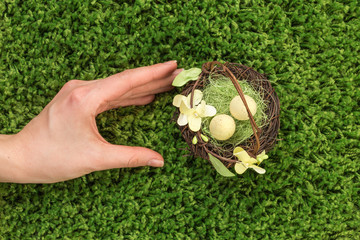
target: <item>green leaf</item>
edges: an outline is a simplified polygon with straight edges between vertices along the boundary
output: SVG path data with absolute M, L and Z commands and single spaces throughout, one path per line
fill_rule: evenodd
M 199 68 L 190 68 L 192 69 L 184 70 L 177 75 L 174 80 L 172 84 L 172 85 L 176 87 L 180 87 L 186 84 L 187 82 L 197 80 L 202 70 Z
M 225 177 L 231 177 L 236 176 L 228 169 L 227 169 L 221 161 L 213 156 L 214 155 L 209 154 L 209 159 L 212 164 L 216 170 L 219 174 Z

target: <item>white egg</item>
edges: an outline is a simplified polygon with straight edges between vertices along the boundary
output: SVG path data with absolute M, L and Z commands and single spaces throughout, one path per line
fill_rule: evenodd
M 230 138 L 234 133 L 236 127 L 234 119 L 230 116 L 225 114 L 221 114 L 216 116 L 211 120 L 209 127 L 212 137 L 218 140 L 226 140 Z
M 247 120 L 249 119 L 247 111 L 245 106 L 240 96 L 235 96 L 230 103 L 230 111 L 233 117 L 239 120 Z M 248 106 L 252 115 L 254 116 L 256 113 L 257 109 L 257 105 L 254 99 L 251 97 L 247 95 L 244 95 Z

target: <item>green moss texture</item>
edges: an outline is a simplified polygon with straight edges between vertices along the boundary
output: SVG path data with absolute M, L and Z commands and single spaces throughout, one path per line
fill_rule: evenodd
M 182 68 L 200 67 L 202 63 L 214 60 L 239 62 L 267 74 L 281 101 L 281 118 L 280 141 L 262 166 L 268 171 L 263 176 L 251 171 L 234 178 L 223 178 L 204 160 L 186 156 L 186 144 L 171 118 L 175 108 L 171 106 L 172 98 L 180 89 L 158 96 L 149 106 L 124 108 L 100 114 L 97 119 L 100 133 L 111 143 L 149 147 L 163 154 L 166 162 L 164 168 L 158 169 L 148 167 L 97 172 L 74 180 L 50 185 L 18 184 L 0 184 L 0 239 L 358 239 L 360 235 L 360 108 L 360 5 L 358 1 L 264 1 L 206 0 L 175 1 L 165 0 L 152 1 L 142 0 L 134 1 L 88 0 L 78 1 L 2 0 L 0 6 L 0 134 L 17 133 L 42 110 L 68 80 L 75 79 L 91 80 L 104 77 L 127 69 L 175 59 Z

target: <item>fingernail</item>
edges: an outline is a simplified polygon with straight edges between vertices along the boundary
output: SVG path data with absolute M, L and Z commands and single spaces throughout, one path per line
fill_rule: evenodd
M 164 64 L 172 64 L 177 63 L 177 60 L 170 60 L 172 61 L 164 62 Z
M 149 161 L 147 165 L 149 166 L 156 167 L 163 167 L 164 163 L 164 161 L 156 159 L 153 159 Z
M 173 73 L 173 74 L 177 74 L 176 75 L 183 71 L 185 69 L 183 68 L 179 69 L 176 69 Z

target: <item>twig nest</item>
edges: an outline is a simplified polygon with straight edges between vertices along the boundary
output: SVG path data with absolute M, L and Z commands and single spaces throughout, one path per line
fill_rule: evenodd
M 230 103 L 230 111 L 233 117 L 239 120 L 248 120 L 249 118 L 248 113 L 246 109 L 245 105 L 240 97 L 241 96 L 235 96 Z M 257 109 L 257 105 L 254 99 L 251 97 L 247 95 L 244 95 L 246 101 L 252 115 L 254 116 L 256 113 Z
M 216 116 L 211 120 L 209 127 L 211 135 L 216 139 L 219 140 L 223 141 L 228 139 L 232 137 L 235 132 L 236 125 L 234 119 L 230 116 L 225 114 L 221 114 Z
M 204 63 L 201 69 L 191 69 L 182 71 L 174 80 L 173 85 L 178 87 L 185 86 L 180 96 L 175 96 L 173 105 L 178 108 L 174 115 L 181 133 L 188 145 L 191 152 L 196 156 L 207 160 L 211 163 L 218 173 L 225 177 L 236 176 L 229 170 L 234 167 L 237 174 L 242 174 L 249 168 L 260 174 L 265 174 L 265 169 L 259 166 L 264 160 L 268 158 L 267 153 L 275 145 L 280 125 L 280 106 L 279 99 L 266 75 L 259 73 L 253 69 L 237 63 L 222 63 L 214 61 Z M 223 81 L 231 82 L 230 88 L 221 88 Z M 203 98 L 199 96 L 200 91 L 204 91 Z M 236 93 L 240 94 L 234 98 Z M 212 119 L 208 118 L 216 115 Z

